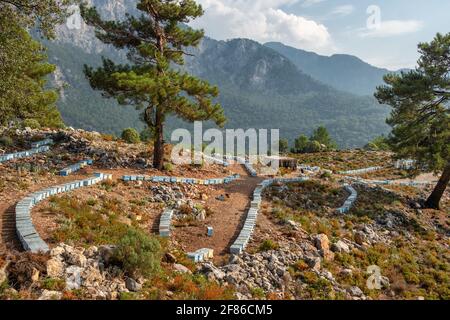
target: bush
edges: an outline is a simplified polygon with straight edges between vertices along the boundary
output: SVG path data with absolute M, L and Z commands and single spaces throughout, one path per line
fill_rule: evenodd
M 164 163 L 163 168 L 163 170 L 169 172 L 173 171 L 173 165 L 170 163 Z
M 8 136 L 3 136 L 1 137 L 0 138 L 0 145 L 7 147 L 10 147 L 14 145 L 14 142 L 12 138 Z
M 157 239 L 149 236 L 143 232 L 134 228 L 130 228 L 127 233 L 119 242 L 114 252 L 114 260 L 119 263 L 124 271 L 129 275 L 134 277 L 137 276 L 148 276 L 160 270 L 161 250 L 161 245 Z
M 123 136 L 121 136 L 124 141 L 131 144 L 134 143 L 138 143 L 141 141 L 140 138 L 139 133 L 133 128 L 128 128 L 124 130 L 123 129 L 122 135 Z
M 153 140 L 155 135 L 154 130 L 150 129 L 152 128 L 147 128 L 142 131 L 141 130 L 140 136 L 140 140 L 144 142 L 149 142 Z
M 275 242 L 269 239 L 267 239 L 259 246 L 260 251 L 266 251 L 275 250 L 279 248 L 278 244 Z
M 41 125 L 38 120 L 34 119 L 25 119 L 22 124 L 24 128 L 28 127 L 32 129 L 40 129 L 41 127 Z

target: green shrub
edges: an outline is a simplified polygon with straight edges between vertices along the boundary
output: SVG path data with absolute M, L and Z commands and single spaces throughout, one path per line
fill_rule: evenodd
M 141 142 L 139 133 L 133 128 L 128 128 L 124 130 L 123 131 L 121 136 L 124 141 L 131 144 L 133 143 L 137 143 Z
M 153 140 L 155 135 L 154 130 L 150 128 L 147 128 L 142 131 L 141 130 L 140 136 L 140 140 L 144 142 L 149 142 Z
M 14 145 L 14 142 L 12 138 L 8 136 L 1 136 L 0 139 L 0 145 L 7 147 L 10 147 Z
M 164 163 L 163 168 L 163 170 L 169 172 L 173 171 L 173 165 L 170 163 Z
M 28 127 L 32 129 L 40 129 L 41 127 L 41 125 L 38 120 L 34 119 L 25 119 L 22 124 L 24 128 Z
M 266 251 L 275 250 L 279 248 L 278 244 L 275 242 L 269 239 L 267 239 L 263 241 L 263 243 L 259 246 L 260 251 Z
M 134 228 L 130 228 L 124 237 L 118 243 L 114 253 L 114 260 L 121 265 L 122 269 L 130 276 L 148 276 L 160 270 L 161 250 L 161 245 L 157 239 L 149 236 L 142 231 Z

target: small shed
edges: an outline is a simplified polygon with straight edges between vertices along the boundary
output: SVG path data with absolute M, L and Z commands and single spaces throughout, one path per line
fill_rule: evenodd
M 297 170 L 298 165 L 297 163 L 297 159 L 288 157 L 276 156 L 269 156 L 265 159 L 271 163 L 268 163 L 269 167 L 272 163 L 272 161 L 277 161 L 280 168 L 289 168 L 287 169 Z

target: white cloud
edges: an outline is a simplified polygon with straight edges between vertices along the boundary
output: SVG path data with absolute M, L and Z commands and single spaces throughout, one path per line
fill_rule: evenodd
M 304 0 L 301 5 L 303 7 L 309 7 L 325 1 L 327 0 Z
M 355 7 L 352 5 L 344 5 L 334 8 L 334 10 L 330 13 L 333 15 L 343 16 L 347 16 L 351 14 L 355 11 Z
M 294 4 L 299 2 L 299 0 L 260 0 L 256 1 L 240 0 L 198 0 L 205 10 L 204 16 L 190 23 L 191 26 L 205 29 L 208 36 L 221 40 L 240 37 L 253 39 L 260 42 L 279 41 L 291 46 L 326 54 L 333 52 L 333 47 L 330 34 L 324 25 L 303 17 L 283 11 L 282 6 Z
M 363 38 L 382 38 L 402 35 L 417 32 L 423 28 L 423 22 L 416 20 L 385 20 L 387 21 L 382 21 L 378 27 L 370 29 L 359 30 L 359 36 Z

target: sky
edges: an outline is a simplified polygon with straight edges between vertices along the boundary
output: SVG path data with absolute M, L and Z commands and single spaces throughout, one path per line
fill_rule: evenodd
M 414 68 L 418 58 L 417 43 L 431 41 L 437 32 L 446 33 L 450 32 L 450 1 L 446 0 L 278 0 L 197 0 L 205 10 L 204 16 L 190 23 L 194 27 L 204 28 L 208 36 L 220 40 L 236 38 L 248 38 L 263 43 L 271 41 L 277 41 L 293 47 L 326 55 L 342 53 L 355 55 L 373 65 L 393 70 L 404 68 Z

